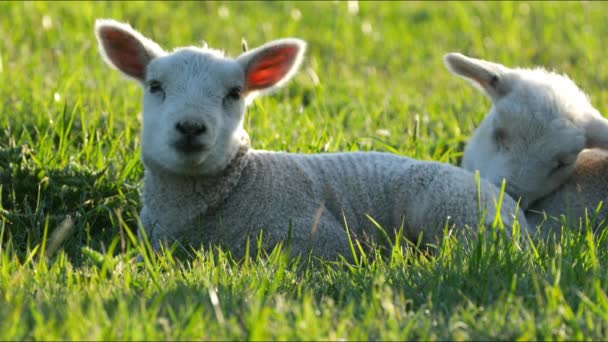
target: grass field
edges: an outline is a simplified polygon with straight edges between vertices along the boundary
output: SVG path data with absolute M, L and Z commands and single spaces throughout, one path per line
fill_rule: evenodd
M 388 257 L 372 254 L 355 264 L 313 263 L 305 266 L 286 259 L 279 251 L 247 261 L 234 260 L 221 250 L 200 252 L 192 261 L 178 261 L 168 253 L 139 265 L 128 262 L 138 251 L 130 232 L 137 228 L 142 167 L 139 161 L 140 88 L 103 64 L 93 34 L 94 19 L 101 17 L 127 21 L 165 47 L 198 44 L 203 40 L 233 56 L 241 52 L 241 37 L 252 47 L 279 37 L 298 36 L 310 45 L 302 70 L 289 85 L 272 96 L 258 99 L 247 111 L 246 126 L 255 148 L 301 152 L 375 150 L 458 164 L 464 143 L 489 109 L 489 101 L 444 69 L 442 55 L 453 50 L 514 66 L 542 65 L 568 74 L 585 90 L 598 110 L 605 113 L 608 102 L 608 24 L 605 17 L 608 4 L 587 2 L 491 3 L 365 2 L 325 2 L 127 2 L 0 2 L 0 196 L 0 340 L 127 339 L 313 339 L 436 340 L 498 339 L 605 340 L 608 336 L 608 232 L 593 236 L 586 227 L 565 227 L 560 244 L 534 240 L 530 248 L 521 248 L 526 239 L 507 241 L 499 236 L 470 243 L 447 237 L 434 257 L 395 248 Z

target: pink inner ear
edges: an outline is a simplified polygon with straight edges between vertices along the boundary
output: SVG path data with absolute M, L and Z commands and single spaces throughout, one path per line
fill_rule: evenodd
M 145 71 L 148 59 L 144 50 L 140 42 L 135 38 L 129 34 L 119 29 L 111 28 L 104 28 L 100 33 L 106 54 L 113 64 L 121 71 L 128 75 L 141 80 L 145 79 Z
M 285 45 L 272 48 L 264 52 L 262 56 L 254 59 L 249 65 L 247 73 L 247 90 L 257 90 L 272 87 L 285 77 L 289 72 L 295 61 L 298 49 L 295 45 Z

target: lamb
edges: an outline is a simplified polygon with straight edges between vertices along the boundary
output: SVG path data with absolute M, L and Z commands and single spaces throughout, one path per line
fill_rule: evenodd
M 236 58 L 228 58 L 220 51 L 208 48 L 184 47 L 166 53 L 161 47 L 126 24 L 110 20 L 96 20 L 95 31 L 101 54 L 107 64 L 143 85 L 143 120 L 141 157 L 144 167 L 141 220 L 146 235 L 155 249 L 171 245 L 196 248 L 221 245 L 236 257 L 246 256 L 248 238 L 252 240 L 249 251 L 253 252 L 257 237 L 265 251 L 281 243 L 289 246 L 290 256 L 311 255 L 327 260 L 350 259 L 349 239 L 378 242 L 386 238 L 376 225 L 377 222 L 393 240 L 395 231 L 402 227 L 407 238 L 414 241 L 421 235 L 425 243 L 440 235 L 445 227 L 478 227 L 479 223 L 491 225 L 498 209 L 508 234 L 516 224 L 527 231 L 527 224 L 515 201 L 505 195 L 499 210 L 499 189 L 485 181 L 481 182 L 478 203 L 475 175 L 457 167 L 434 162 L 422 162 L 386 153 L 372 152 L 301 154 L 256 150 L 250 147 L 248 136 L 243 127 L 245 107 L 257 96 L 269 92 L 286 83 L 300 67 L 306 46 L 304 41 L 293 38 L 275 40 L 245 52 Z
M 586 211 L 591 215 L 600 202 L 608 197 L 608 152 L 601 148 L 608 148 L 608 122 L 591 104 L 586 94 L 567 77 L 541 68 L 531 69 L 512 69 L 499 64 L 468 57 L 458 53 L 449 53 L 443 58 L 448 70 L 454 74 L 468 80 L 492 101 L 492 107 L 465 147 L 462 166 L 469 171 L 479 170 L 481 176 L 498 185 L 506 178 L 506 191 L 515 199 L 521 198 L 521 204 L 530 226 L 537 226 L 545 221 L 543 230 L 545 234 L 561 226 L 560 215 L 565 214 L 569 226 L 580 224 L 579 220 L 585 217 Z M 604 209 L 596 222 L 600 222 L 607 217 L 608 212 Z

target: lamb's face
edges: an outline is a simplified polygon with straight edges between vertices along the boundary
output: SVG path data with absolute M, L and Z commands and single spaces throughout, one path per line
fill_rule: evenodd
M 468 57 L 458 53 L 448 53 L 443 59 L 449 71 L 468 80 L 492 100 L 493 108 L 474 133 L 465 150 L 463 158 L 463 167 L 471 171 L 479 170 L 481 176 L 499 186 L 506 179 L 506 190 L 513 198 L 520 198 L 524 210 L 536 200 L 556 189 L 572 174 L 579 153 L 585 148 L 608 148 L 608 122 L 593 107 L 586 96 L 568 77 L 541 69 L 512 69 L 496 63 Z
M 136 31 L 128 25 L 111 20 L 96 20 L 95 31 L 101 54 L 107 64 L 140 83 L 144 89 L 144 119 L 142 135 L 142 158 L 147 168 L 159 168 L 181 175 L 214 175 L 224 170 L 241 145 L 244 106 L 256 96 L 273 90 L 287 82 L 299 68 L 306 46 L 305 42 L 294 38 L 278 39 L 248 51 L 233 59 L 225 57 L 218 50 L 190 47 L 178 49 L 168 54 L 155 42 Z
M 577 156 L 585 147 L 585 131 L 576 121 L 584 114 L 580 112 L 592 109 L 581 92 L 566 98 L 562 97 L 557 89 L 550 84 L 522 83 L 511 89 L 509 94 L 496 101 L 490 112 L 483 121 L 465 148 L 463 163 L 464 168 L 471 171 L 479 170 L 480 175 L 498 186 L 506 179 L 506 191 L 515 198 L 521 197 L 521 205 L 525 208 L 537 199 L 553 191 L 572 174 Z
M 144 85 L 144 100 L 142 140 L 142 159 L 146 165 L 165 169 L 178 174 L 191 175 L 216 174 L 224 168 L 239 146 L 245 105 L 243 96 L 244 84 L 244 72 L 238 63 L 213 50 L 193 48 L 184 48 L 165 56 L 154 59 L 147 67 Z
M 499 186 L 506 179 L 506 190 L 513 198 L 521 198 L 521 206 L 526 209 L 531 203 L 556 189 L 572 174 L 577 156 L 586 146 L 586 131 L 583 123 L 585 118 L 592 114 L 599 115 L 590 104 L 585 94 L 571 81 L 565 77 L 541 70 L 514 70 L 502 75 L 502 81 L 509 84 L 507 93 L 495 99 L 491 110 L 468 143 L 463 156 L 463 167 L 469 171 L 479 170 L 481 176 Z

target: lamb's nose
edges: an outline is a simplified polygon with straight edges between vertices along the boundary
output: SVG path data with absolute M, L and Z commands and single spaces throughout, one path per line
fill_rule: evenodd
M 180 122 L 175 125 L 176 130 L 184 135 L 191 136 L 197 136 L 203 134 L 207 131 L 207 128 L 205 124 L 201 123 L 184 122 Z

